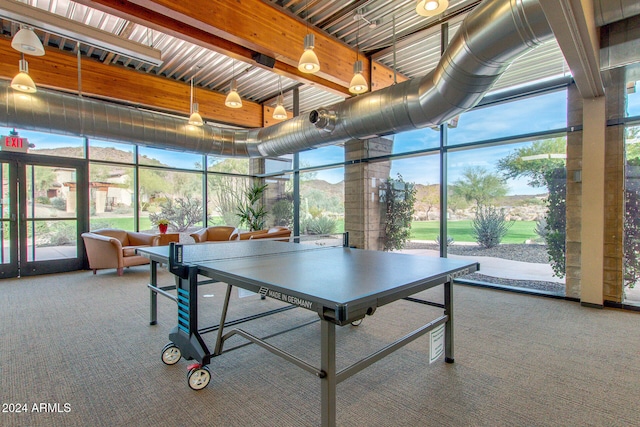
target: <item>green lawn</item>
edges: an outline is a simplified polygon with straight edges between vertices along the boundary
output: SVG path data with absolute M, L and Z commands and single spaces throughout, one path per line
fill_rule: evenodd
M 538 237 L 535 232 L 536 221 L 516 221 L 509 230 L 502 243 L 523 243 L 529 239 L 535 239 Z M 413 221 L 411 231 L 411 239 L 420 240 L 431 241 L 435 242 L 436 238 L 440 233 L 438 221 Z M 449 236 L 453 237 L 455 242 L 475 242 L 472 232 L 472 220 L 464 221 L 448 221 L 448 232 Z M 133 230 L 133 218 L 102 218 L 95 220 L 101 227 L 105 226 L 129 230 Z M 140 229 L 145 230 L 154 229 L 155 227 L 146 216 L 140 219 Z M 337 220 L 336 233 L 340 233 L 344 231 L 344 220 Z
M 535 239 L 538 237 L 535 232 L 536 221 L 515 221 L 502 241 L 502 243 L 523 243 L 529 239 Z M 435 241 L 437 237 L 440 233 L 438 221 L 413 221 L 411 231 L 411 239 L 420 240 Z M 464 221 L 449 221 L 447 225 L 447 231 L 449 236 L 454 238 L 454 242 L 475 242 L 472 232 L 473 231 L 471 219 Z

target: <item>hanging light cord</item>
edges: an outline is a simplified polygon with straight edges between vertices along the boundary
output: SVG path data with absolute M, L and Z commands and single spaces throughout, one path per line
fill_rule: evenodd
M 193 113 L 193 109 L 194 93 L 194 76 L 192 76 L 191 81 L 191 85 L 190 104 L 190 112 Z
M 359 59 L 359 36 L 360 22 L 362 18 L 362 12 L 360 11 L 358 15 L 359 16 L 357 28 L 356 39 L 357 50 L 356 51 L 356 61 L 360 60 Z
M 77 42 L 77 49 L 78 77 L 78 94 L 81 98 L 82 96 L 82 91 L 81 70 L 81 57 L 80 42 Z
M 195 91 L 195 79 L 201 67 L 202 66 L 196 65 L 196 70 L 191 79 L 191 86 L 190 105 L 190 109 L 191 115 L 194 111 L 194 102 L 197 102 Z
M 395 12 L 392 17 L 393 33 L 393 69 L 394 85 L 397 84 L 396 63 L 396 37 L 395 16 Z

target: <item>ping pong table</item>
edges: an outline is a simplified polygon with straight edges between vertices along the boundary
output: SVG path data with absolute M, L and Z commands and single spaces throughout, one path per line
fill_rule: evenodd
M 198 390 L 208 386 L 211 376 L 208 366 L 213 358 L 222 355 L 225 341 L 236 334 L 320 378 L 321 382 L 321 426 L 336 426 L 336 385 L 419 337 L 444 325 L 444 354 L 446 363 L 454 363 L 453 324 L 453 279 L 479 270 L 479 264 L 461 260 L 355 249 L 347 247 L 316 246 L 300 243 L 265 241 L 241 241 L 195 245 L 181 245 L 173 243 L 168 246 L 142 248 L 137 251 L 152 260 L 152 282 L 155 280 L 153 268 L 157 268 L 157 263 L 168 263 L 168 268 L 176 277 L 176 294 L 174 298 L 178 305 L 178 324 L 169 335 L 170 342 L 162 349 L 162 361 L 167 364 L 177 363 L 181 358 L 198 362 L 189 366 L 188 383 L 192 389 Z M 257 293 L 262 296 L 286 302 L 288 307 L 298 307 L 316 312 L 320 322 L 320 367 L 315 366 L 267 342 L 268 337 L 259 338 L 237 327 L 238 322 L 225 323 L 232 290 L 234 286 Z M 338 371 L 336 365 L 336 326 L 356 324 L 366 316 L 374 314 L 377 308 L 401 299 L 431 305 L 445 309 L 441 315 L 392 343 L 345 368 Z M 220 323 L 215 327 L 204 330 L 198 327 L 198 275 L 227 284 Z M 443 284 L 444 304 L 414 298 L 410 295 Z M 203 332 L 218 332 L 214 348 L 211 352 L 202 337 Z M 153 284 L 148 284 L 152 292 L 170 296 Z

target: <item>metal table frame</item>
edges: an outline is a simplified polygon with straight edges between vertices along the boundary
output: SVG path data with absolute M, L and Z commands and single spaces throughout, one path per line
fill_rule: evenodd
M 172 243 L 169 250 L 169 269 L 176 277 L 177 293 L 175 297 L 157 286 L 157 279 L 156 275 L 157 263 L 167 259 L 152 259 L 150 288 L 152 292 L 151 303 L 151 324 L 155 324 L 156 300 L 156 292 L 174 299 L 178 304 L 178 324 L 170 334 L 170 339 L 180 350 L 186 360 L 196 360 L 201 367 L 208 365 L 212 358 L 250 343 L 254 343 L 276 355 L 317 376 L 321 381 L 321 426 L 336 426 L 336 388 L 339 383 L 441 325 L 445 324 L 445 362 L 454 363 L 454 351 L 453 330 L 454 326 L 453 285 L 453 278 L 477 271 L 478 264 L 474 263 L 428 278 L 418 285 L 396 294 L 384 303 L 404 299 L 414 302 L 444 308 L 443 314 L 381 349 L 338 371 L 336 365 L 336 326 L 349 324 L 358 319 L 341 317 L 340 313 L 330 310 L 325 307 L 304 307 L 318 312 L 321 325 L 320 341 L 321 347 L 320 366 L 316 367 L 283 350 L 268 343 L 266 339 L 308 324 L 296 326 L 285 331 L 259 338 L 239 328 L 234 328 L 225 333 L 225 327 L 232 326 L 246 320 L 225 323 L 233 285 L 260 294 L 261 286 L 233 277 L 216 274 L 210 270 L 197 265 L 182 264 L 182 245 L 176 245 Z M 197 299 L 199 282 L 198 274 L 211 278 L 213 282 L 227 282 L 225 298 L 219 325 L 210 328 L 198 329 L 198 314 Z M 411 297 L 415 293 L 440 285 L 444 285 L 444 305 Z M 225 341 L 235 335 L 243 336 L 249 343 L 224 350 Z M 202 333 L 217 331 L 214 352 L 210 351 L 202 338 Z M 296 305 L 282 307 L 288 310 Z M 257 316 L 273 314 L 272 311 Z M 361 317 L 374 313 L 362 313 Z

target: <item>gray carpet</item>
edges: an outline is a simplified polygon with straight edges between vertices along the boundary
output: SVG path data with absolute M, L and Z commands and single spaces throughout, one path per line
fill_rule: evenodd
M 149 326 L 148 266 L 129 268 L 121 278 L 109 271 L 81 272 L 0 281 L 0 388 L 2 407 L 0 426 L 314 426 L 320 424 L 319 379 L 252 344 L 214 359 L 210 365 L 213 375 L 210 385 L 199 393 L 191 390 L 186 383 L 186 360 L 167 367 L 160 361 L 160 353 L 177 318 L 174 302 L 159 298 L 159 325 Z M 421 338 L 338 385 L 338 426 L 630 426 L 639 424 L 638 398 L 640 391 L 640 313 L 583 308 L 578 303 L 456 285 L 455 365 L 446 364 L 441 360 L 428 365 L 428 337 Z M 341 368 L 420 325 L 420 320 L 432 318 L 437 309 L 402 301 L 380 309 L 359 327 L 338 327 L 338 364 Z M 319 323 L 275 338 L 273 342 L 317 366 Z M 314 319 L 314 314 L 298 308 L 246 326 L 249 331 L 262 335 L 285 327 L 292 322 Z M 224 289 L 219 284 L 200 288 L 202 327 L 216 322 Z M 232 305 L 231 318 L 261 307 L 275 307 L 278 302 L 251 297 L 239 299 Z M 6 413 L 16 403 L 27 405 L 27 413 Z M 161 283 L 172 283 L 170 274 L 161 272 Z M 211 346 L 215 336 L 204 335 Z M 425 294 L 438 299 L 440 292 Z

